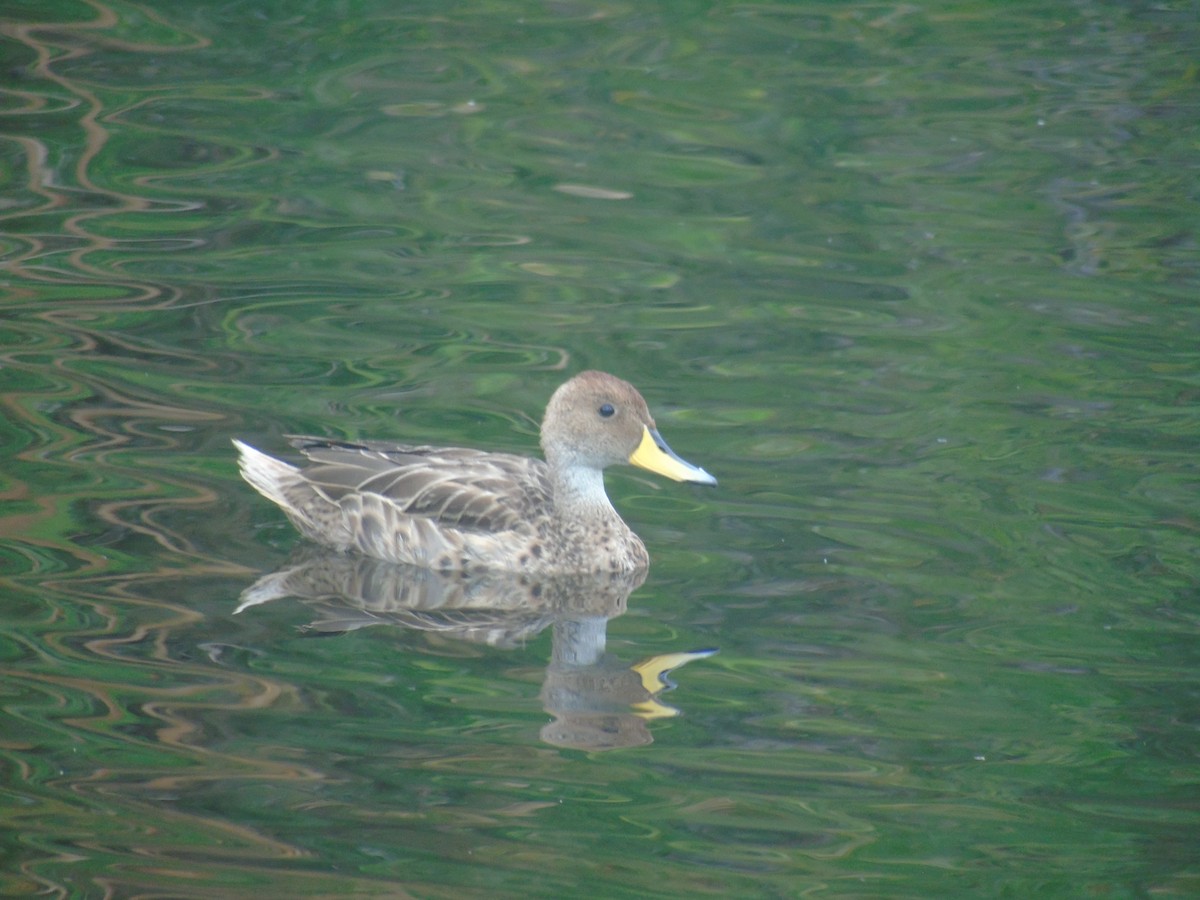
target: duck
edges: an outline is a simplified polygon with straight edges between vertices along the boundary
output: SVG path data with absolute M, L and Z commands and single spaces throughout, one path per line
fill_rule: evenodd
M 661 436 L 642 395 L 632 384 L 608 373 L 592 370 L 581 372 L 559 386 L 550 399 L 541 422 L 540 441 L 544 459 L 458 447 L 395 444 L 381 441 L 347 441 L 309 436 L 289 436 L 290 444 L 306 458 L 308 465 L 296 466 L 235 439 L 241 475 L 255 490 L 281 508 L 303 537 L 338 551 L 359 553 L 383 561 L 446 572 L 503 571 L 539 576 L 585 573 L 610 574 L 644 571 L 650 563 L 646 546 L 615 510 L 605 490 L 603 472 L 607 467 L 627 463 L 679 482 L 714 486 L 714 476 L 677 456 Z

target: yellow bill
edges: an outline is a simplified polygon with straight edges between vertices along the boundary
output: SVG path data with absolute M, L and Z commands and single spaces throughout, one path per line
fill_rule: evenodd
M 672 451 L 655 429 L 644 427 L 642 440 L 628 459 L 631 464 L 678 481 L 710 485 L 717 485 L 717 480 L 704 470 L 683 460 Z

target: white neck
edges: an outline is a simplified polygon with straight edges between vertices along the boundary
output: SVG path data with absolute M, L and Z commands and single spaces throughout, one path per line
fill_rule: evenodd
M 566 466 L 554 473 L 555 503 L 561 507 L 571 508 L 605 514 L 611 514 L 615 512 L 605 490 L 602 471 L 591 467 L 581 466 Z

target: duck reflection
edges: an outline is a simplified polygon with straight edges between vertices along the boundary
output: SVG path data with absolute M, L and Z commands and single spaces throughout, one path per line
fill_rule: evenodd
M 517 647 L 551 626 L 552 650 L 541 693 L 543 707 L 554 719 L 540 730 L 542 740 L 559 747 L 589 750 L 604 750 L 651 744 L 650 721 L 679 714 L 659 696 L 675 686 L 668 677 L 671 670 L 717 652 L 713 649 L 663 654 L 631 664 L 606 653 L 607 621 L 626 612 L 628 596 L 645 581 L 646 571 L 536 578 L 501 572 L 471 574 L 438 572 L 310 546 L 300 549 L 284 567 L 259 579 L 243 592 L 236 613 L 280 598 L 293 597 L 312 607 L 317 616 L 304 630 L 334 635 L 376 625 L 393 625 L 501 648 Z

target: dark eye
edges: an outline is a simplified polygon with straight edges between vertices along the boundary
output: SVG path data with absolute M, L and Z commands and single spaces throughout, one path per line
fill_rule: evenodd
M 598 409 L 599 415 L 604 418 L 608 418 L 614 415 L 615 410 L 612 404 L 604 403 Z

